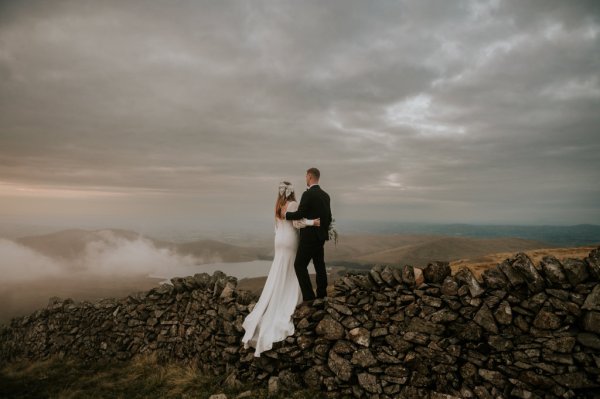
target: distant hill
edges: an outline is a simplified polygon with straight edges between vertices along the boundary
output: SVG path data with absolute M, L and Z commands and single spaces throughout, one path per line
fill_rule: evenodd
M 414 266 L 424 266 L 432 260 L 447 261 L 484 256 L 491 253 L 506 252 L 515 252 L 540 248 L 547 248 L 553 246 L 538 241 L 515 238 L 495 238 L 491 239 L 460 237 L 453 237 L 426 235 L 398 235 L 362 236 L 356 235 L 354 236 L 341 236 L 337 247 L 329 245 L 327 255 L 329 261 L 347 261 L 368 264 L 372 263 L 391 264 L 410 264 Z
M 240 262 L 251 261 L 268 257 L 272 249 L 260 247 L 245 247 L 233 245 L 213 240 L 200 240 L 179 244 L 175 244 L 176 251 L 182 255 L 192 255 L 201 259 L 213 259 L 209 262 Z
M 381 263 L 386 264 L 411 264 L 415 266 L 425 266 L 430 260 L 440 260 L 451 261 L 468 258 L 476 258 L 493 253 L 512 252 L 552 247 L 546 243 L 518 238 L 486 238 L 452 237 L 436 235 L 391 235 L 342 235 L 337 246 L 330 242 L 326 245 L 326 261 L 331 262 L 347 262 L 361 264 Z M 246 247 L 213 240 L 201 240 L 179 243 L 175 243 L 142 235 L 134 231 L 119 229 L 103 229 L 97 230 L 69 229 L 53 233 L 19 238 L 15 241 L 45 255 L 68 264 L 77 265 L 77 261 L 86 255 L 86 247 L 91 244 L 101 244 L 108 248 L 117 246 L 129 241 L 144 240 L 158 249 L 166 249 L 180 255 L 187 255 L 195 257 L 199 263 L 234 262 L 241 262 L 272 258 L 273 247 Z
M 121 229 L 102 229 L 98 230 L 68 229 L 52 233 L 16 238 L 14 241 L 61 262 L 66 260 L 65 264 L 71 264 L 86 255 L 86 247 L 93 243 L 100 243 L 109 247 L 118 245 L 125 241 L 145 240 L 157 248 L 166 249 L 181 255 L 190 255 L 196 257 L 199 263 L 230 262 L 242 262 L 265 258 L 272 249 L 259 247 L 245 247 L 228 244 L 212 240 L 201 240 L 182 243 L 175 243 L 146 236 L 133 231 Z
M 589 224 L 567 225 L 486 225 L 464 224 L 457 223 L 453 224 L 415 223 L 368 221 L 358 221 L 341 220 L 338 226 L 340 232 L 349 234 L 388 235 L 394 234 L 401 235 L 428 235 L 432 234 L 456 237 L 487 238 L 502 238 L 506 237 L 519 238 L 544 242 L 557 247 L 571 247 L 587 245 L 600 245 L 600 225 Z

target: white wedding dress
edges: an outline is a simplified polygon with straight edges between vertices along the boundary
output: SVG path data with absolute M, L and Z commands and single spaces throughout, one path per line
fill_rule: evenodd
M 292 221 L 276 219 L 274 246 L 274 258 L 264 288 L 258 301 L 253 309 L 243 322 L 243 327 L 246 332 L 242 339 L 245 348 L 255 347 L 254 357 L 259 357 L 260 353 L 271 349 L 274 342 L 281 341 L 294 333 L 294 325 L 291 317 L 296 307 L 302 300 L 302 296 L 294 268 L 294 264 L 299 238 L 298 229 L 306 226 L 306 220 Z M 287 212 L 297 211 L 298 202 L 293 201 L 288 203 Z

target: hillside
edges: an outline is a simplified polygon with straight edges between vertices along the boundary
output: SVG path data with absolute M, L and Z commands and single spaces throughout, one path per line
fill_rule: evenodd
M 487 239 L 481 238 L 453 237 L 430 235 L 389 235 L 369 236 L 358 235 L 354 236 L 341 236 L 337 247 L 328 243 L 327 257 L 331 261 L 346 261 L 367 264 L 379 263 L 384 264 L 409 264 L 422 267 L 432 260 L 452 261 L 464 258 L 471 258 L 480 257 L 491 253 L 506 252 L 516 252 L 540 248 L 547 248 L 548 244 L 536 241 L 516 238 L 495 238 Z

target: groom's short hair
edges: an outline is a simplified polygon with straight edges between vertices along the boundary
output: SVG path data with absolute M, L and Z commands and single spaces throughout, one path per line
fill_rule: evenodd
M 309 168 L 307 171 L 307 173 L 313 175 L 318 181 L 320 178 L 320 171 L 316 168 L 312 167 L 314 168 Z

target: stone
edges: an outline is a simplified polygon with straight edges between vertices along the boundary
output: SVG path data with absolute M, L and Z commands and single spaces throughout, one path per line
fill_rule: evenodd
M 563 269 L 561 262 L 555 257 L 551 255 L 543 257 L 540 263 L 543 273 L 546 279 L 551 285 L 560 287 L 568 283 L 568 281 Z
M 436 323 L 448 323 L 453 321 L 457 319 L 459 316 L 458 314 L 446 308 L 447 309 L 443 309 L 436 312 L 431 315 L 431 322 Z
M 426 305 L 432 307 L 439 308 L 441 307 L 443 303 L 441 299 L 436 297 L 425 295 L 421 296 L 421 301 Z
M 402 338 L 396 335 L 387 335 L 385 338 L 386 343 L 389 345 L 398 352 L 403 353 L 408 352 L 413 346 L 413 345 Z
M 466 268 L 462 268 L 454 276 L 456 280 L 463 283 L 467 285 L 471 296 L 475 298 L 481 295 L 485 292 L 478 282 L 473 274 L 470 269 Z
M 235 372 L 233 372 L 224 380 L 223 384 L 227 387 L 235 389 L 239 389 L 242 387 L 242 383 L 239 381 Z
M 585 373 L 581 372 L 576 372 L 572 373 L 568 373 L 559 375 L 554 375 L 553 379 L 561 385 L 570 389 L 578 389 L 595 388 L 599 386 L 598 384 L 588 379 Z
M 404 283 L 410 286 L 414 286 L 415 284 L 415 278 L 414 269 L 412 266 L 408 265 L 404 265 L 401 270 L 402 280 Z
M 365 347 L 369 347 L 370 341 L 370 331 L 365 328 L 361 327 L 357 327 L 349 331 L 349 339 L 357 344 Z
M 504 289 L 508 284 L 508 280 L 507 278 L 498 267 L 494 267 L 485 270 L 482 274 L 483 281 L 487 287 L 494 289 Z
M 597 249 L 592 250 L 589 254 L 585 259 L 586 264 L 587 264 L 590 274 L 594 277 L 596 281 L 600 281 L 600 248 L 595 248 Z
M 495 320 L 490 310 L 484 303 L 479 310 L 475 315 L 473 319 L 476 323 L 485 329 L 495 334 L 499 333 L 498 332 L 498 328 L 496 324 Z
M 530 386 L 539 387 L 543 389 L 547 389 L 554 385 L 553 380 L 548 377 L 539 374 L 531 370 L 527 370 L 519 374 L 518 379 Z
M 480 385 L 475 387 L 474 388 L 473 390 L 476 395 L 477 398 L 482 399 L 494 399 L 494 397 L 488 390 L 485 386 Z
M 479 369 L 478 372 L 479 376 L 485 380 L 501 389 L 505 386 L 506 382 L 503 374 L 497 371 L 485 369 Z
M 566 353 L 571 353 L 576 341 L 576 337 L 559 337 L 553 338 L 545 342 L 544 346 L 548 349 L 555 352 Z
M 375 284 L 380 285 L 386 284 L 385 283 L 381 277 L 379 271 L 380 269 L 381 271 L 381 267 L 377 266 L 376 266 L 369 271 L 369 276 Z
M 373 355 L 369 349 L 358 349 L 353 355 L 351 360 L 351 364 L 366 368 L 377 364 L 377 359 Z
M 458 285 L 458 284 L 452 276 L 447 276 L 444 280 L 441 287 L 441 293 L 444 295 L 449 296 L 453 296 L 457 295 L 459 286 Z
M 346 305 L 334 302 L 329 302 L 328 305 L 339 313 L 345 315 L 352 315 L 352 312 L 350 308 Z
M 439 284 L 443 282 L 445 278 L 451 275 L 451 271 L 450 266 L 448 262 L 443 262 L 438 261 L 429 263 L 423 270 L 424 279 L 429 283 Z
M 517 271 L 513 264 L 514 259 L 506 259 L 497 266 L 504 274 L 507 278 L 511 286 L 516 287 L 520 285 L 525 283 L 525 280 L 522 274 Z
M 388 334 L 388 328 L 386 327 L 377 327 L 379 328 L 374 328 L 371 332 L 371 337 L 375 338 L 376 337 L 384 336 Z
M 587 296 L 585 301 L 581 308 L 585 310 L 591 310 L 600 311 L 600 284 L 596 284 L 591 293 Z
M 302 385 L 302 381 L 299 374 L 288 370 L 282 370 L 278 375 L 280 387 L 284 390 L 293 391 L 301 389 Z
M 569 258 L 562 262 L 563 268 L 567 278 L 572 286 L 575 286 L 580 283 L 587 279 L 589 275 L 588 271 L 588 267 L 585 261 L 579 259 Z
M 518 271 L 524 278 L 529 290 L 534 293 L 537 293 L 543 290 L 545 287 L 544 281 L 541 275 L 539 274 L 530 258 L 524 253 L 520 252 L 521 253 L 516 254 L 512 263 L 512 267 Z
M 500 303 L 494 313 L 494 317 L 498 323 L 505 325 L 510 325 L 512 322 L 512 309 L 508 301 L 504 300 L 500 302 Z
M 348 341 L 344 340 L 339 340 L 337 341 L 336 341 L 331 350 L 338 354 L 350 354 L 356 351 L 356 345 Z
M 410 322 L 407 328 L 407 331 L 412 332 L 417 332 L 436 335 L 442 335 L 445 330 L 445 326 L 429 321 L 427 321 L 418 317 L 414 317 Z
M 303 378 L 304 383 L 310 388 L 314 390 L 320 390 L 323 382 L 323 374 L 324 376 L 323 366 L 318 365 L 310 368 L 304 373 Z
M 589 311 L 584 314 L 582 319 L 582 323 L 584 331 L 592 332 L 600 335 L 600 312 Z
M 374 394 L 378 394 L 382 392 L 381 385 L 377 381 L 377 376 L 367 373 L 358 373 L 358 379 L 359 385 L 366 391 Z
M 393 271 L 389 266 L 385 266 L 381 272 L 380 275 L 383 281 L 390 286 L 394 286 L 398 284 L 398 283 L 394 277 Z
M 331 340 L 338 340 L 343 338 L 345 334 L 345 330 L 343 326 L 338 322 L 330 318 L 323 318 L 318 324 L 316 328 L 316 334 L 321 335 L 326 339 Z
M 533 326 L 539 329 L 543 329 L 547 330 L 556 329 L 560 327 L 561 321 L 560 317 L 553 313 L 547 310 L 543 309 L 537 314 L 533 322 Z
M 409 331 L 405 333 L 403 337 L 406 341 L 414 343 L 420 345 L 426 345 L 429 341 L 429 335 L 424 333 L 414 332 Z
M 274 396 L 278 395 L 280 391 L 280 387 L 279 378 L 277 377 L 270 377 L 268 381 L 268 395 L 270 396 Z
M 584 346 L 600 351 L 600 336 L 597 335 L 592 333 L 579 333 L 577 336 L 577 342 Z
M 334 351 L 329 352 L 329 356 L 327 364 L 329 368 L 340 380 L 345 381 L 349 381 L 352 376 L 353 367 L 350 362 L 341 356 L 337 355 Z
M 514 347 L 511 341 L 500 336 L 496 335 L 493 335 L 489 336 L 488 341 L 489 345 L 499 352 L 504 352 L 509 350 L 513 348 Z
M 431 391 L 430 399 L 461 399 L 460 397 L 452 395 L 433 391 L 432 393 Z
M 413 271 L 414 272 L 415 286 L 418 287 L 424 283 L 426 281 L 425 280 L 422 269 L 418 268 L 414 268 Z

